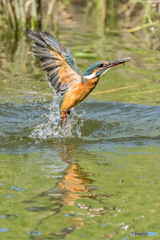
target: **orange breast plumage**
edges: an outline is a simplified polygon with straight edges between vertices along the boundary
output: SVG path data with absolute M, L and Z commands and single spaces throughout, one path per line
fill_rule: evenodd
M 96 86 L 98 82 L 99 78 L 95 78 L 97 79 L 92 79 L 85 82 L 82 82 L 75 85 L 76 86 L 72 88 L 66 92 L 62 100 L 62 103 L 60 108 L 61 112 L 67 112 L 72 108 L 77 105 L 85 99 Z

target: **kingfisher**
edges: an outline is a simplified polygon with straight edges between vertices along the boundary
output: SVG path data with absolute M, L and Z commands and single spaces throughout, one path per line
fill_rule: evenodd
M 96 86 L 99 81 L 100 77 L 112 67 L 123 63 L 124 64 L 132 59 L 130 57 L 109 61 L 99 61 L 91 64 L 87 70 L 83 73 L 76 64 L 75 59 L 73 55 L 70 50 L 63 45 L 55 38 L 47 32 L 38 32 L 27 29 L 27 37 L 35 42 L 35 45 L 32 46 L 32 50 L 34 54 L 34 56 L 40 58 L 41 63 L 43 70 L 47 72 L 48 79 L 50 86 L 54 88 L 57 94 L 61 94 L 61 99 L 59 104 L 59 108 L 60 118 L 62 122 L 65 122 L 67 118 L 67 115 L 70 115 L 70 110 L 77 105 L 83 101 L 93 90 Z

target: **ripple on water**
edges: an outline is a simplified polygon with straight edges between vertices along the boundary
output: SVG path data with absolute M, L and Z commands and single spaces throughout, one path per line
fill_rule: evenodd
M 32 143 L 36 140 L 37 144 L 42 140 L 55 140 L 78 137 L 83 142 L 98 143 L 97 148 L 105 148 L 106 146 L 113 146 L 121 144 L 144 145 L 154 143 L 160 143 L 160 133 L 159 128 L 160 120 L 160 106 L 153 106 L 107 102 L 99 101 L 90 101 L 84 102 L 76 107 L 76 111 L 72 110 L 72 116 L 68 119 L 67 123 L 62 126 L 58 125 L 57 120 L 59 116 L 58 107 L 59 97 L 54 97 L 52 102 L 42 101 L 41 102 L 35 101 L 30 101 L 17 106 L 13 103 L 4 103 L 0 104 L 0 123 L 3 127 L 0 130 L 1 145 L 4 147 L 4 152 L 7 147 L 7 143 L 10 149 L 12 145 L 21 141 L 22 143 L 26 142 L 25 147 L 30 144 L 30 148 L 33 147 Z
M 35 235 L 41 235 L 41 232 L 37 231 L 27 231 L 28 234 Z
M 125 144 L 125 145 L 129 143 L 133 145 L 143 145 L 153 143 L 160 143 L 160 132 L 159 128 L 160 120 L 160 106 L 152 106 L 132 104 L 115 103 L 111 102 L 91 101 L 86 103 L 85 102 L 81 104 L 81 108 L 86 109 L 86 113 L 84 116 L 84 122 L 82 130 L 82 137 L 89 140 L 93 141 L 100 141 L 96 148 L 100 148 L 100 145 L 114 145 Z
M 15 190 L 20 192 L 24 192 L 25 190 L 19 187 L 13 186 L 11 186 L 11 190 Z
M 9 230 L 5 228 L 0 228 L 0 232 L 8 232 Z

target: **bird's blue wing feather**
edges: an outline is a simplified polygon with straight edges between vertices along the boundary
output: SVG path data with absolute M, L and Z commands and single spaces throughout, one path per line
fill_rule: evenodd
M 57 50 L 58 52 L 64 56 L 67 62 L 75 71 L 81 75 L 83 74 L 77 65 L 75 61 L 74 54 L 73 56 L 72 52 L 59 42 L 59 41 L 49 34 L 45 32 L 41 32 L 40 34 L 47 44 L 51 46 Z
M 47 72 L 49 83 L 55 88 L 56 92 L 62 94 L 66 92 L 67 90 L 78 82 L 81 82 L 82 78 L 81 76 L 82 74 L 81 70 L 78 67 L 75 61 L 73 54 L 56 39 L 49 34 L 45 32 L 46 33 L 42 33 L 32 32 L 29 28 L 27 31 L 27 36 L 35 42 L 35 44 L 32 48 L 33 51 L 35 56 L 40 58 L 42 64 L 42 68 Z

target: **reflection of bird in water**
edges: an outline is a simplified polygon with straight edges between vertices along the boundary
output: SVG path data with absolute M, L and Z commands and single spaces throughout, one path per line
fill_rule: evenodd
M 98 211 L 93 212 L 94 207 L 90 213 L 89 208 L 90 207 L 80 202 L 75 202 L 79 199 L 84 198 L 92 198 L 91 189 L 90 185 L 94 182 L 88 177 L 88 173 L 85 173 L 77 164 L 72 162 L 72 158 L 75 153 L 75 148 L 70 147 L 68 148 L 60 146 L 60 155 L 63 161 L 65 161 L 68 165 L 64 172 L 64 177 L 60 179 L 57 183 L 53 188 L 42 193 L 29 201 L 25 202 L 28 204 L 30 203 L 33 206 L 30 208 L 35 210 L 33 211 L 42 211 L 42 218 L 38 222 L 35 227 L 33 232 L 41 232 L 42 226 L 47 225 L 48 221 L 53 223 L 54 227 L 49 225 L 47 233 L 49 235 L 49 239 L 60 239 L 65 238 L 68 234 L 72 234 L 73 231 L 80 228 L 80 226 L 85 224 L 84 221 L 83 216 L 100 216 L 103 209 L 102 208 Z M 35 240 L 41 239 L 41 236 L 33 236 L 32 234 L 32 239 Z M 88 212 L 84 213 L 84 208 Z M 47 200 L 45 204 L 45 196 Z M 43 206 L 39 205 L 43 202 Z M 83 211 L 80 210 L 83 209 Z
M 35 56 L 40 58 L 44 70 L 47 71 L 48 78 L 51 85 L 55 89 L 57 93 L 61 94 L 61 100 L 59 106 L 59 110 L 61 117 L 61 122 L 66 121 L 66 115 L 70 113 L 70 109 L 77 105 L 85 99 L 91 92 L 96 86 L 101 76 L 108 70 L 112 67 L 126 62 L 130 61 L 131 58 L 126 58 L 110 61 L 101 61 L 91 64 L 89 68 L 83 73 L 81 71 L 78 67 L 75 61 L 73 54 L 64 46 L 56 39 L 49 34 L 45 32 L 39 32 L 41 33 L 32 32 L 29 28 L 27 31 L 27 36 L 34 41 L 36 45 L 34 45 L 32 49 Z
M 35 236 L 32 234 L 43 231 L 42 234 L 45 234 L 46 239 L 66 239 L 68 235 L 73 233 L 75 230 L 80 229 L 82 225 L 88 225 L 100 220 L 96 218 L 101 216 L 105 213 L 105 209 L 110 210 L 115 210 L 115 207 L 108 209 L 107 204 L 103 199 L 108 197 L 115 196 L 114 194 L 102 194 L 94 190 L 99 186 L 94 185 L 92 177 L 95 174 L 91 172 L 85 172 L 77 163 L 72 160 L 77 152 L 75 145 L 70 144 L 70 146 L 64 146 L 60 145 L 58 149 L 60 151 L 60 155 L 63 161 L 67 163 L 68 167 L 64 171 L 63 178 L 59 179 L 57 177 L 58 183 L 49 190 L 45 191 L 33 198 L 29 201 L 22 201 L 29 206 L 28 210 L 35 212 L 40 214 L 35 216 L 36 220 L 35 221 L 36 225 L 33 232 L 32 231 L 31 239 L 36 240 L 40 240 L 45 239 L 41 236 Z M 90 221 L 86 221 L 87 218 Z M 46 187 L 48 188 L 48 184 Z

